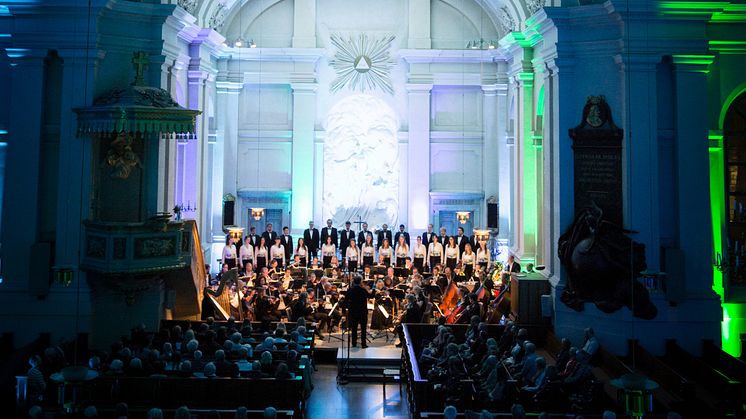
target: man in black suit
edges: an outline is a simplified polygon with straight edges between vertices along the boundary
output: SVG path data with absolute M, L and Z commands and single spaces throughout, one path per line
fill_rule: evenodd
M 320 241 L 319 231 L 314 226 L 314 222 L 310 220 L 309 224 L 309 228 L 305 230 L 303 235 L 305 247 L 306 245 L 310 254 L 310 258 L 308 258 L 308 262 L 310 263 L 312 259 L 318 257 L 318 250 L 320 246 L 319 239 Z
M 508 259 L 508 263 L 506 265 L 504 269 L 505 272 L 510 273 L 517 273 L 521 272 L 521 266 L 515 259 L 514 255 L 509 255 Z
M 422 234 L 422 243 L 425 247 L 427 249 L 429 248 L 429 244 L 432 242 L 432 238 L 435 234 L 433 231 L 433 224 L 428 224 L 427 231 Z
M 273 227 L 272 223 L 268 223 L 266 226 L 266 231 L 262 233 L 262 236 L 265 240 L 265 245 L 266 245 L 268 249 L 275 243 L 275 238 L 277 238 L 277 232 L 273 231 Z
M 448 239 L 449 237 L 446 233 L 446 228 L 442 226 L 440 228 L 439 243 L 445 248 L 448 244 Z
M 249 241 L 251 243 L 252 247 L 256 248 L 257 245 L 258 247 L 259 241 L 259 237 L 256 233 L 256 228 L 252 226 L 253 227 L 250 227 Z
M 368 224 L 364 222 L 363 224 L 362 222 L 362 229 L 358 234 L 357 243 L 358 241 L 358 246 L 360 249 L 365 242 L 367 235 L 370 234 L 372 235 L 372 232 L 368 230 Z
M 341 257 L 343 260 L 346 256 L 346 250 L 350 242 L 355 240 L 355 232 L 350 229 L 351 225 L 351 221 L 346 221 L 345 225 L 345 229 L 340 232 L 340 245 Z
M 289 235 L 289 229 L 287 226 L 283 226 L 283 234 L 281 237 L 281 243 L 284 248 L 285 252 L 285 260 L 287 265 L 289 265 L 293 259 L 292 255 L 293 253 L 293 241 L 292 236 Z
M 320 238 L 321 240 L 321 245 L 326 244 L 327 237 L 331 237 L 332 239 L 331 243 L 335 245 L 335 248 L 339 248 L 338 241 L 338 232 L 336 228 L 332 226 L 332 220 L 328 219 L 326 228 L 322 229 Z
M 382 228 L 383 229 L 378 232 L 377 239 L 377 243 L 376 247 L 379 248 L 382 246 L 383 242 L 384 239 L 388 239 L 390 247 L 394 247 L 395 245 L 392 237 L 392 233 L 389 229 L 388 231 L 388 226 L 387 224 L 383 224 Z
M 456 244 L 459 249 L 459 255 L 463 254 L 465 247 L 465 246 L 469 241 L 469 240 L 468 236 L 464 235 L 464 231 L 463 227 L 458 227 L 458 233 L 455 239 Z
M 400 224 L 399 228 L 399 232 L 397 232 L 394 238 L 394 243 L 393 241 L 392 246 L 398 246 L 400 236 L 404 236 L 408 248 L 410 245 L 410 237 L 409 233 L 405 231 L 405 226 L 404 224 Z
M 347 293 L 346 297 L 348 312 L 348 318 L 350 323 L 352 344 L 353 348 L 357 346 L 357 330 L 359 325 L 361 330 L 361 344 L 363 349 L 367 348 L 366 334 L 367 330 L 367 319 L 368 315 L 367 306 L 367 300 L 376 296 L 362 285 L 362 277 L 356 274 L 353 279 L 353 285 Z

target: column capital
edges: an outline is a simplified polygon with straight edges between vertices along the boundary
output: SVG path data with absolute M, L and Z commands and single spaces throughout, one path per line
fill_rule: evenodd
M 481 88 L 485 96 L 496 96 L 499 90 L 501 90 L 501 86 L 500 86 L 496 84 L 491 84 L 487 85 L 482 85 Z
M 318 83 L 290 83 L 291 88 L 294 94 L 315 94 L 318 89 Z
M 409 94 L 418 94 L 416 93 L 425 94 L 429 94 L 433 87 L 433 83 L 406 83 L 406 89 Z
M 708 73 L 710 64 L 714 61 L 714 55 L 688 54 L 690 55 L 673 55 L 672 60 L 674 65 L 674 69 L 676 72 L 699 73 Z
M 237 94 L 241 92 L 243 88 L 243 83 L 237 82 L 222 81 L 218 81 L 216 84 L 216 89 L 218 94 L 224 93 L 233 94 Z

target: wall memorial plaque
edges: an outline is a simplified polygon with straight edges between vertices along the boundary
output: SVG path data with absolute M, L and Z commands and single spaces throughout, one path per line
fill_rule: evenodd
M 623 226 L 622 211 L 622 160 L 621 155 L 623 131 L 614 124 L 609 106 L 604 96 L 589 96 L 584 107 L 581 123 L 576 127 L 569 130 L 569 135 L 573 142 L 572 147 L 574 151 L 574 204 L 576 213 L 594 204 L 602 209 L 604 219 L 620 226 Z

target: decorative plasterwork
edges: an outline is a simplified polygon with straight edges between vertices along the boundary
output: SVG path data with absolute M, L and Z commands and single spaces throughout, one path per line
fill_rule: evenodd
M 501 28 L 503 33 L 507 33 L 512 32 L 516 30 L 516 24 L 515 20 L 509 12 L 507 7 L 502 7 L 498 13 L 499 20 L 499 24 Z
M 194 14 L 197 8 L 198 4 L 198 0 L 177 0 L 177 5 L 181 7 L 186 11 L 191 14 Z
M 333 34 L 330 38 L 332 45 L 337 49 L 330 64 L 337 74 L 337 78 L 330 85 L 330 92 L 336 92 L 346 87 L 352 90 L 364 92 L 379 89 L 390 94 L 394 93 L 390 76 L 390 72 L 394 64 L 391 58 L 391 45 L 396 36 L 391 35 L 373 39 L 364 34 L 346 37 Z
M 225 21 L 227 14 L 228 9 L 224 3 L 219 3 L 213 12 L 207 23 L 208 27 L 214 29 L 212 30 L 220 31 Z

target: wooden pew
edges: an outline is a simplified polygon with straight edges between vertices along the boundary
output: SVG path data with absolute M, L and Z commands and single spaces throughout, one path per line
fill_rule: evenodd
M 221 409 L 234 409 L 240 406 L 244 406 L 250 409 L 263 409 L 268 406 L 281 410 L 292 410 L 301 414 L 305 407 L 305 398 L 302 377 L 298 376 L 292 379 L 280 380 L 269 378 L 252 379 L 246 378 L 186 378 L 172 377 L 162 378 L 101 376 L 87 384 L 82 393 L 85 398 L 96 406 L 112 406 L 119 402 L 125 402 L 132 407 L 152 407 L 177 408 L 186 403 L 190 408 Z

